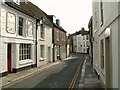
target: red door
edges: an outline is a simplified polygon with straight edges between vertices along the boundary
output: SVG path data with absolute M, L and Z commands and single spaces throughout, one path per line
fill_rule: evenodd
M 7 55 L 7 61 L 8 59 L 7 64 L 8 73 L 11 73 L 11 56 L 12 58 L 11 50 L 12 52 L 11 48 L 11 44 L 8 44 L 8 48 Z

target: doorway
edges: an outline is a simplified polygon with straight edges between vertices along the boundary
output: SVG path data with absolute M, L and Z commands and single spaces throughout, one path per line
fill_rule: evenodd
M 112 83 L 112 75 L 111 77 L 112 73 L 112 65 L 110 56 L 111 56 L 110 43 L 110 37 L 106 37 L 108 38 L 105 38 L 105 55 L 106 61 L 105 59 L 106 68 L 105 73 L 106 71 L 106 86 L 107 88 L 111 88 L 111 83 L 112 85 L 111 81 Z
M 51 49 L 52 48 L 48 47 L 48 63 L 52 62 L 51 61 Z
M 12 53 L 12 48 L 10 43 L 8 43 L 7 48 L 7 69 L 8 73 L 11 73 L 11 65 Z

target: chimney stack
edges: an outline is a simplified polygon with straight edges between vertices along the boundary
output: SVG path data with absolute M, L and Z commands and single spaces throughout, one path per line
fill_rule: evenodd
M 56 19 L 56 23 L 59 27 L 60 25 L 60 19 Z

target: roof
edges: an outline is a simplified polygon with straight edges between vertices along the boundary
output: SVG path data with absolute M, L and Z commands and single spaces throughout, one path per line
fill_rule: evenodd
M 91 17 L 88 24 L 88 28 L 91 27 L 92 27 L 92 22 L 93 16 L 91 16 Z
M 69 36 L 73 36 L 81 34 L 84 35 L 89 35 L 89 31 L 86 31 L 83 29 L 79 31 L 69 35 Z
M 62 27 L 57 25 L 57 24 L 53 22 L 53 19 L 54 15 L 49 15 L 47 14 L 43 11 L 42 11 L 46 16 L 53 25 L 55 27 L 65 32 L 66 34 L 66 32 Z
M 52 25 L 52 24 L 44 14 L 40 8 L 39 8 L 35 5 L 28 1 L 29 2 L 20 2 L 20 5 L 18 5 L 11 0 L 11 2 L 5 2 L 7 5 L 17 10 L 30 16 L 36 19 L 39 19 L 40 20 L 42 16 L 45 20 L 44 23 L 48 25 Z

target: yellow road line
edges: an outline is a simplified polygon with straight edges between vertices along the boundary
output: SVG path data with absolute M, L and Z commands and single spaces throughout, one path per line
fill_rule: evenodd
M 75 87 L 74 86 L 78 77 L 80 70 L 80 68 L 84 60 L 84 58 L 79 65 L 73 78 L 69 87 L 69 90 L 73 90 L 71 89 Z

